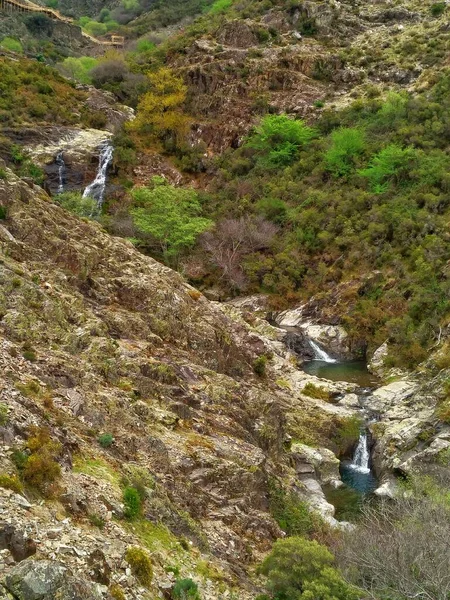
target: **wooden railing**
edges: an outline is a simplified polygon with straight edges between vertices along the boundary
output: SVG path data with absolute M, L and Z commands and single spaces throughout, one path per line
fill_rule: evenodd
M 68 24 L 75 24 L 73 19 L 63 16 L 57 11 L 53 9 L 35 4 L 32 2 L 20 2 L 16 0 L 0 0 L 0 10 L 11 12 L 23 12 L 40 13 L 48 16 L 49 17 Z M 125 38 L 121 36 L 111 36 L 111 41 L 101 40 L 82 31 L 83 36 L 95 43 L 107 46 L 120 47 L 124 47 Z

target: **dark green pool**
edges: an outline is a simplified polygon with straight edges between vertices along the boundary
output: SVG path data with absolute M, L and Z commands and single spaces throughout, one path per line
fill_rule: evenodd
M 351 383 L 355 383 L 362 387 L 373 387 L 377 385 L 378 381 L 376 377 L 368 371 L 365 361 L 357 360 L 345 361 L 332 363 L 319 360 L 314 360 L 303 363 L 302 368 L 308 374 L 333 381 L 342 381 Z

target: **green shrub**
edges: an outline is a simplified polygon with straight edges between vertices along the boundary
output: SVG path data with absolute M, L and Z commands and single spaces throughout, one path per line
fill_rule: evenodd
M 145 551 L 138 547 L 131 547 L 127 549 L 125 557 L 126 561 L 130 564 L 131 571 L 136 578 L 143 586 L 148 587 L 151 585 L 153 574 L 152 563 L 150 558 Z
M 16 475 L 0 474 L 0 487 L 2 488 L 9 489 L 19 494 L 23 494 L 23 487 L 20 481 Z
M 3 403 L 0 403 L 0 426 L 3 427 L 8 423 L 9 419 L 9 406 Z
M 295 120 L 285 115 L 266 115 L 261 121 L 247 141 L 247 146 L 257 151 L 259 156 L 258 161 L 262 167 L 272 169 L 286 166 L 292 163 L 296 157 L 299 149 L 309 143 L 315 135 L 314 130 L 306 125 L 302 120 Z
M 0 43 L 0 47 L 6 50 L 17 53 L 22 54 L 23 54 L 23 47 L 19 40 L 9 37 L 5 37 Z
M 345 582 L 338 570 L 334 566 L 334 558 L 327 548 L 314 541 L 310 541 L 299 537 L 292 538 L 276 541 L 270 554 L 263 562 L 258 570 L 268 578 L 267 587 L 272 599 L 295 600 L 357 600 L 360 596 L 355 590 Z
M 126 597 L 124 592 L 122 588 L 119 584 L 114 583 L 112 584 L 111 584 L 108 591 L 113 600 L 126 600 Z
M 109 447 L 113 444 L 114 440 L 113 435 L 109 433 L 104 433 L 98 437 L 98 441 L 100 445 L 104 448 L 108 448 Z
M 6 169 L 2 168 L 0 168 L 0 180 L 7 180 L 7 176 L 8 176 Z M 6 217 L 6 208 L 2 206 L 0 206 L 0 219 L 5 219 Z
M 445 12 L 446 8 L 446 2 L 436 2 L 431 5 L 430 10 L 432 16 L 437 17 L 441 15 Z
M 412 160 L 416 155 L 414 148 L 403 148 L 395 144 L 390 144 L 373 157 L 368 167 L 359 171 L 360 175 L 368 179 L 372 191 L 376 193 L 383 193 L 387 191 L 391 182 L 398 183 L 407 179 L 411 169 L 412 164 Z
M 23 466 L 21 473 L 21 477 L 26 484 L 36 489 L 44 495 L 50 495 L 52 492 L 52 485 L 61 477 L 61 468 L 56 459 L 60 453 L 62 448 L 60 443 L 53 440 L 48 429 L 40 427 L 32 426 L 30 429 L 30 434 L 27 440 L 26 445 L 30 453 Z
M 304 536 L 311 535 L 320 525 L 319 521 L 311 514 L 307 505 L 304 501 L 300 500 L 294 491 L 286 491 L 282 488 L 274 481 L 269 481 L 269 505 L 270 513 L 283 531 L 290 535 L 300 535 Z
M 346 455 L 357 442 L 361 432 L 362 420 L 357 416 L 351 416 L 340 419 L 337 424 L 336 431 L 334 432 L 332 441 L 336 444 L 338 457 Z
M 266 355 L 262 355 L 258 357 L 253 361 L 253 369 L 255 373 L 256 374 L 261 377 L 265 376 L 268 359 Z
M 93 198 L 89 197 L 83 198 L 82 194 L 78 192 L 64 192 L 54 197 L 60 206 L 78 216 L 88 218 L 93 216 L 98 210 L 97 202 Z
M 321 386 L 317 386 L 309 381 L 303 389 L 302 393 L 310 397 L 327 401 L 329 401 L 333 398 L 331 392 L 327 389 Z
M 141 513 L 142 509 L 142 501 L 138 491 L 134 487 L 128 486 L 123 490 L 123 502 L 125 506 L 124 512 L 125 516 L 128 520 L 133 520 L 137 518 Z
M 175 600 L 202 600 L 198 589 L 198 585 L 190 578 L 180 579 L 175 582 L 175 585 L 172 591 L 172 598 Z
M 88 518 L 89 518 L 90 523 L 94 526 L 102 530 L 105 526 L 105 521 L 103 518 L 96 514 L 89 514 Z
M 340 128 L 331 134 L 332 145 L 325 154 L 325 162 L 327 170 L 337 177 L 341 177 L 347 175 L 355 166 L 354 159 L 364 151 L 366 145 L 363 132 L 355 128 Z

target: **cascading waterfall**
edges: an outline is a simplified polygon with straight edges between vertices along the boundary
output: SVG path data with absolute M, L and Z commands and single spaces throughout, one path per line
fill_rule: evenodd
M 367 434 L 366 432 L 361 432 L 359 438 L 358 444 L 355 450 L 352 462 L 349 466 L 352 469 L 360 473 L 366 474 L 370 473 L 369 463 L 370 459 L 370 451 L 369 453 Z
M 311 347 L 314 351 L 316 360 L 318 360 L 329 363 L 335 363 L 338 361 L 337 360 L 331 357 L 317 344 L 313 341 L 309 340 Z
M 66 167 L 63 156 L 63 152 L 59 151 L 55 158 L 55 162 L 58 167 L 58 186 L 57 193 L 59 194 L 63 193 L 66 180 Z
M 96 200 L 98 207 L 101 207 L 103 202 L 106 185 L 107 171 L 112 161 L 114 149 L 110 141 L 106 140 L 100 147 L 99 160 L 99 164 L 96 176 L 93 182 L 85 188 L 83 195 L 83 198 L 90 197 Z

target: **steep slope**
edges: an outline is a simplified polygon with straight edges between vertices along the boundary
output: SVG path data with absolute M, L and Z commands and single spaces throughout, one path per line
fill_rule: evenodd
M 74 217 L 60 209 L 40 188 L 23 182 L 2 166 L 0 184 L 1 287 L 0 292 L 2 436 L 4 443 L 1 453 L 2 484 L 15 490 L 1 489 L 4 520 L 38 557 L 52 559 L 58 554 L 74 572 L 103 586 L 119 582 L 133 598 L 147 597 L 134 578 L 125 576 L 123 557 L 128 545 L 143 545 L 151 551 L 155 574 L 154 589 L 172 585 L 167 570 L 174 562 L 177 570 L 200 581 L 207 597 L 220 598 L 220 590 L 240 586 L 242 598 L 252 589 L 249 568 L 282 532 L 271 514 L 272 485 L 294 489 L 297 499 L 307 499 L 331 516 L 333 508 L 325 502 L 319 485 L 311 491 L 298 479 L 285 445 L 287 415 L 322 411 L 321 429 L 336 430 L 353 412 L 319 404 L 300 393 L 310 378 L 273 351 L 270 341 L 250 328 L 237 313 L 230 319 L 219 305 L 209 302 L 172 270 L 137 252 L 128 242 L 110 237 L 97 225 Z M 127 485 L 144 491 L 143 517 L 131 522 L 123 519 L 122 492 Z M 256 359 L 273 354 L 265 376 L 256 375 Z M 18 495 L 17 473 L 22 477 L 28 501 Z M 14 561 L 8 557 L 2 568 L 8 570 Z M 90 522 L 102 527 L 102 532 L 92 531 Z M 43 495 L 51 499 L 42 505 L 37 500 Z M 21 559 L 29 553 L 23 549 L 17 555 Z M 335 393 L 349 387 L 335 385 Z M 15 551 L 7 540 L 2 547 Z M 314 478 L 314 467 L 305 470 Z M 37 455 L 44 463 L 36 466 Z

